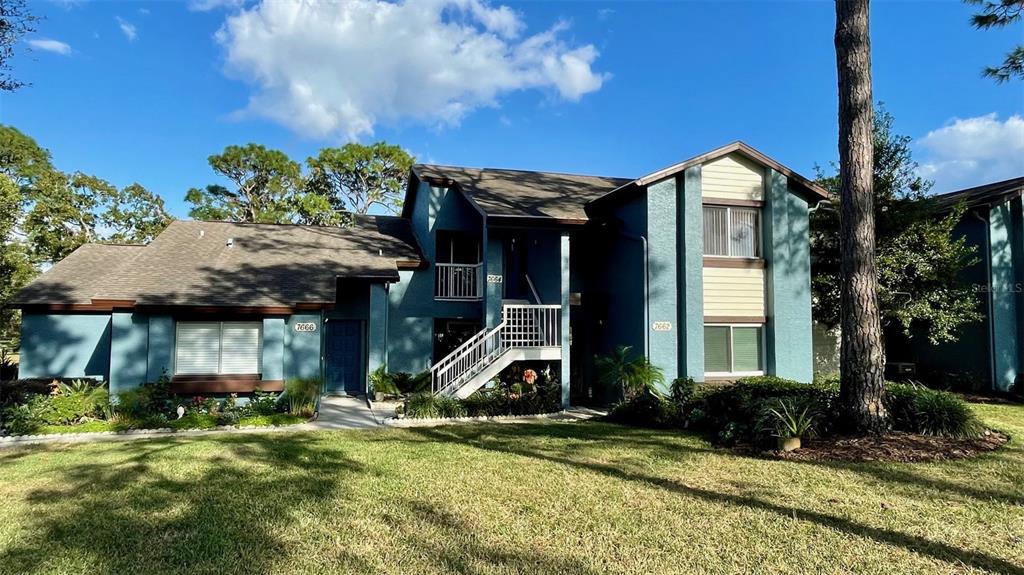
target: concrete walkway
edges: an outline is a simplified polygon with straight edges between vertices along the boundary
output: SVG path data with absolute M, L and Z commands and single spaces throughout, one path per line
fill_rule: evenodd
M 316 420 L 306 425 L 317 430 L 330 430 L 353 429 L 377 427 L 379 424 L 365 399 L 347 396 L 326 396 L 321 399 L 319 415 Z

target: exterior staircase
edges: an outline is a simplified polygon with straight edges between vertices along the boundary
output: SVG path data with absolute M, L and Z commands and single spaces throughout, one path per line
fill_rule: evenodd
M 516 361 L 535 360 L 561 360 L 561 305 L 506 304 L 502 307 L 502 320 L 497 326 L 480 331 L 431 368 L 433 392 L 439 395 L 466 398 L 496 376 L 506 367 Z

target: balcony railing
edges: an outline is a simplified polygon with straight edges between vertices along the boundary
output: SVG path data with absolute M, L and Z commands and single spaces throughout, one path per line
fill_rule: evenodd
M 483 264 L 460 264 L 438 263 L 434 265 L 436 270 L 435 283 L 435 299 L 448 300 L 481 300 L 483 293 Z

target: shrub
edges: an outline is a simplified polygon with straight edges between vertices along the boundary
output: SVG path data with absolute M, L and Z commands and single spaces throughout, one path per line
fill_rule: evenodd
M 436 397 L 436 404 L 439 415 L 438 417 L 448 418 L 461 417 L 466 416 L 467 411 L 460 399 L 452 397 L 443 397 Z
M 285 387 L 285 393 L 288 403 L 288 412 L 294 415 L 299 415 L 307 417 L 311 417 L 316 409 L 322 386 L 322 381 L 318 378 L 294 378 L 287 380 Z
M 371 387 L 373 392 L 388 395 L 397 396 L 401 393 L 395 383 L 393 374 L 387 373 L 385 367 L 381 365 L 371 373 L 370 378 Z
M 811 412 L 812 405 L 805 405 L 800 409 L 790 406 L 790 402 L 779 400 L 777 408 L 769 408 L 768 413 L 771 419 L 771 432 L 776 437 L 784 439 L 796 437 L 800 438 L 813 434 L 815 414 Z
M 635 397 L 646 391 L 658 392 L 657 386 L 664 383 L 664 375 L 661 369 L 651 364 L 647 358 L 642 356 L 632 359 L 631 346 L 619 346 L 609 355 L 596 358 L 595 365 L 598 375 L 599 382 L 607 389 L 619 388 L 627 400 Z
M 607 420 L 617 423 L 642 427 L 664 428 L 673 425 L 675 418 L 673 412 L 673 406 L 664 398 L 655 392 L 649 390 L 614 405 L 607 416 Z
M 169 390 L 170 379 L 164 374 L 158 381 L 144 384 L 137 387 L 123 391 L 117 394 L 117 401 L 108 409 L 112 413 L 116 413 L 123 417 L 129 417 L 139 419 L 145 419 L 157 416 L 165 418 L 175 411 L 176 405 L 175 399 Z
M 830 384 L 806 384 L 771 376 L 759 376 L 740 379 L 734 384 L 713 389 L 703 395 L 690 414 L 690 421 L 695 428 L 714 434 L 718 441 L 727 444 L 739 442 L 758 442 L 764 439 L 763 432 L 772 425 L 770 409 L 778 407 L 779 400 L 787 402 L 787 406 L 800 412 L 806 409 L 808 414 L 815 414 L 814 423 L 810 431 L 819 435 L 828 435 L 837 419 L 837 408 L 838 388 Z
M 885 403 L 895 430 L 956 438 L 976 438 L 984 432 L 984 428 L 967 403 L 952 394 L 910 384 L 895 384 L 891 383 L 886 386 Z
M 423 392 L 410 396 L 405 405 L 405 415 L 412 418 L 436 418 L 440 416 L 440 408 L 438 404 L 438 398 L 431 393 Z
M 253 394 L 246 405 L 242 410 L 241 415 L 245 416 L 254 415 L 260 415 L 264 416 L 271 415 L 278 412 L 279 400 L 279 395 L 272 392 L 265 392 L 257 390 Z

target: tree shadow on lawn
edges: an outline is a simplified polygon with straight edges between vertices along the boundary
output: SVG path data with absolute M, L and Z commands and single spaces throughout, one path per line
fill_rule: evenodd
M 134 573 L 229 573 L 268 574 L 286 570 L 294 552 L 280 534 L 301 521 L 321 516 L 314 511 L 344 497 L 345 483 L 377 471 L 350 458 L 337 441 L 326 442 L 320 434 L 233 435 L 197 439 L 141 440 L 118 444 L 113 458 L 55 468 L 46 482 L 60 487 L 34 490 L 26 495 L 31 508 L 13 540 L 0 554 L 0 573 L 33 573 L 63 568 L 95 574 Z M 392 520 L 403 524 L 401 545 L 409 547 L 416 562 L 460 573 L 477 573 L 484 564 L 524 571 L 591 573 L 581 562 L 531 549 L 506 550 L 486 543 L 469 521 L 430 502 L 404 500 Z M 322 524 L 331 541 L 315 561 L 336 571 L 369 573 L 380 569 L 343 545 L 348 514 Z M 174 452 L 201 442 L 214 442 L 224 455 Z M 434 527 L 428 534 L 418 532 L 422 523 Z M 0 455 L 1 464 L 21 454 Z M 25 450 L 37 455 L 49 448 Z M 405 566 L 414 573 L 419 564 Z M 264 473 L 261 464 L 274 469 Z M 199 476 L 188 470 L 201 468 Z
M 960 564 L 979 569 L 1014 575 L 1024 575 L 1024 567 L 983 552 L 963 549 L 941 542 L 888 529 L 861 524 L 849 519 L 803 509 L 781 505 L 753 497 L 719 492 L 686 485 L 670 479 L 627 469 L 621 466 L 580 460 L 565 451 L 523 448 L 516 433 L 511 440 L 465 427 L 450 426 L 441 428 L 414 428 L 410 430 L 428 440 L 438 442 L 469 443 L 474 447 L 494 452 L 511 454 L 578 468 L 621 480 L 649 485 L 673 494 L 712 502 L 774 513 L 784 518 L 798 518 L 834 530 L 904 548 L 912 552 L 956 565 Z
M 284 471 L 263 474 L 234 464 L 226 457 L 214 457 L 200 477 L 174 477 L 167 468 L 171 464 L 186 471 L 197 462 L 184 459 L 154 462 L 170 451 L 201 440 L 189 439 L 126 442 L 116 447 L 129 455 L 112 463 L 104 462 L 71 465 L 57 470 L 54 483 L 60 488 L 34 491 L 27 496 L 32 508 L 29 523 L 18 540 L 0 555 L 0 570 L 22 573 L 53 569 L 47 562 L 56 553 L 64 560 L 88 565 L 89 573 L 225 572 L 270 573 L 277 570 L 275 564 L 287 551 L 272 531 L 293 521 L 291 512 L 298 507 L 330 497 L 347 475 L 365 471 L 339 449 L 309 447 L 307 435 L 271 435 L 222 436 L 215 440 L 228 453 Z
M 431 435 L 418 432 L 424 429 L 445 429 L 461 439 L 458 443 L 471 445 L 479 441 L 486 441 L 492 437 L 500 437 L 508 445 L 558 439 L 564 443 L 543 445 L 548 449 L 564 454 L 577 454 L 581 448 L 598 450 L 620 448 L 627 444 L 631 447 L 627 450 L 635 452 L 637 448 L 643 448 L 647 454 L 675 461 L 682 461 L 696 454 L 721 452 L 695 435 L 679 433 L 678 440 L 669 440 L 653 436 L 651 430 L 601 422 L 569 422 L 565 423 L 543 422 L 512 422 L 507 423 L 482 423 L 454 424 L 436 428 L 402 428 L 411 432 L 411 436 L 401 436 L 379 434 L 375 437 L 366 437 L 367 441 L 394 442 L 429 445 L 436 440 Z M 581 425 L 586 425 L 586 433 L 580 433 Z

